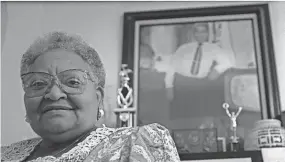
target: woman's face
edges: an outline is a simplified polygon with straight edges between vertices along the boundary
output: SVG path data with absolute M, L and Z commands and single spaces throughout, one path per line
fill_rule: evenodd
M 87 80 L 84 90 L 81 94 L 66 94 L 57 84 L 53 84 L 49 91 L 42 96 L 36 97 L 30 97 L 25 94 L 24 99 L 27 115 L 31 121 L 30 124 L 34 131 L 43 138 L 55 141 L 67 140 L 70 138 L 74 138 L 91 128 L 96 124 L 97 118 L 98 107 L 102 106 L 103 92 L 101 88 L 97 88 L 97 86 L 94 82 Z M 72 69 L 79 69 L 91 72 L 91 68 L 80 56 L 75 53 L 60 49 L 50 51 L 38 57 L 29 70 L 29 72 L 44 72 L 52 75 L 56 75 L 61 72 Z M 61 108 L 58 110 L 43 112 L 47 108 Z

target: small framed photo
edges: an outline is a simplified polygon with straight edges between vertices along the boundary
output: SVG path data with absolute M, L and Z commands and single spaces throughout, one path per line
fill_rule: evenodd
M 190 153 L 209 152 L 217 152 L 218 150 L 217 131 L 218 130 L 214 128 L 210 129 L 211 128 L 207 129 L 189 129 L 173 130 L 173 138 L 177 148 L 179 154 L 180 153 Z

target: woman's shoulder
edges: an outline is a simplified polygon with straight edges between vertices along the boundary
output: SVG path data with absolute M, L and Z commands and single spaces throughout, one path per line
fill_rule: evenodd
M 154 122 L 153 124 L 143 125 L 145 126 L 129 127 L 115 128 L 113 132 L 94 149 L 87 158 L 86 161 L 111 161 L 115 161 L 118 159 L 125 160 L 134 159 L 138 161 L 160 161 L 155 159 L 163 158 L 162 162 L 163 161 L 178 161 L 179 158 L 174 144 L 168 130 L 163 126 Z M 170 157 L 170 160 L 166 160 Z M 152 160 L 145 160 L 150 159 Z
M 142 144 L 142 143 L 146 144 L 150 146 L 161 146 L 165 144 L 171 135 L 170 134 L 167 128 L 157 123 L 152 123 L 154 124 L 143 125 L 145 126 L 127 127 L 117 128 L 115 132 L 109 137 L 112 139 L 120 139 L 124 141 L 126 141 L 128 140 L 133 142 L 131 143 L 135 142 L 138 144 Z
M 110 128 L 105 127 L 105 129 L 102 129 L 104 135 L 109 140 L 104 140 L 103 144 L 104 143 L 107 142 L 108 146 L 117 145 L 130 145 L 128 144 L 135 142 L 133 141 L 139 142 L 148 143 L 148 145 L 155 145 L 159 144 L 162 145 L 162 142 L 166 140 L 170 135 L 168 129 L 161 125 L 156 123 L 152 123 L 154 124 L 150 124 L 142 126 L 130 127 Z M 97 131 L 97 133 L 99 132 L 101 131 Z M 108 132 L 110 133 L 105 133 Z
M 156 123 L 151 123 L 153 124 L 150 124 L 142 126 L 135 128 L 134 128 L 136 131 L 136 133 L 141 134 L 146 136 L 159 137 L 164 137 L 164 136 L 169 134 L 169 132 L 167 128 L 160 124 Z
M 41 140 L 41 138 L 33 138 L 25 140 L 24 140 L 13 143 L 9 145 L 3 146 L 1 146 L 1 152 L 2 160 L 6 161 L 17 160 L 18 160 L 24 157 L 30 153 L 34 148 Z
M 127 127 L 117 128 L 115 132 L 114 131 L 114 135 L 123 135 L 127 136 L 133 134 L 142 134 L 152 136 L 163 136 L 164 134 L 168 134 L 169 132 L 167 128 L 157 123 L 154 123 L 150 124 L 141 126 L 131 127 Z

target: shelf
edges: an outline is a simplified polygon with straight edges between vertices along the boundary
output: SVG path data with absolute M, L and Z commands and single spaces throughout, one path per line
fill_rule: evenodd
M 187 153 L 179 154 L 181 160 L 194 160 L 219 159 L 223 159 L 240 158 L 245 158 L 250 157 L 252 158 L 252 162 L 263 162 L 262 157 L 261 151 L 241 151 L 239 152 L 220 152 L 202 153 Z

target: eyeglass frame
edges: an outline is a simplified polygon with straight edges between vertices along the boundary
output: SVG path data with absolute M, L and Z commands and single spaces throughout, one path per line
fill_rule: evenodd
M 24 90 L 28 87 L 24 84 L 23 77 L 26 75 L 34 73 L 41 73 L 46 74 L 50 76 L 51 76 L 52 80 L 52 82 L 55 82 L 53 83 L 51 83 L 50 87 L 48 87 L 42 95 L 39 96 L 45 96 L 47 94 L 48 90 L 50 90 L 54 85 L 55 84 L 62 90 L 60 91 L 62 91 L 67 94 L 73 94 L 71 93 L 66 92 L 62 87 L 62 84 L 57 75 L 64 72 L 69 71 L 75 70 L 80 71 L 84 73 L 85 73 L 86 76 L 83 77 L 88 80 L 89 80 L 94 83 L 96 83 L 96 79 L 94 78 L 97 78 L 93 76 L 89 71 L 80 69 L 70 69 L 62 71 L 55 75 L 50 74 L 45 72 L 29 72 L 22 74 L 21 74 L 22 86 L 25 93 L 26 93 L 26 90 Z M 77 94 L 82 94 L 85 90 L 84 88 L 83 92 Z M 87 83 L 84 85 L 85 86 Z

